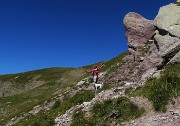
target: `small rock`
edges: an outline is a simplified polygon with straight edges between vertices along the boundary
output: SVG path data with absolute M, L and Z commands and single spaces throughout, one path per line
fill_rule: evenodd
M 151 120 L 156 121 L 157 121 L 157 118 L 154 118 Z
M 86 107 L 91 105 L 91 102 L 83 102 L 83 107 Z
M 160 120 L 167 120 L 169 118 L 165 117 L 159 117 Z

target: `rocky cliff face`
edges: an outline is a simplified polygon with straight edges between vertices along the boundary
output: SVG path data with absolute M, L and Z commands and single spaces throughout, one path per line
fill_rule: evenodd
M 180 8 L 179 3 L 178 5 L 179 0 L 177 2 L 161 7 L 157 15 L 154 20 L 147 20 L 142 16 L 136 13 L 132 12 L 128 13 L 124 18 L 124 24 L 126 32 L 126 36 L 128 41 L 128 49 L 129 55 L 123 59 L 125 63 L 122 67 L 118 69 L 116 73 L 113 74 L 114 78 L 107 80 L 107 83 L 113 83 L 115 82 L 121 85 L 122 84 L 127 81 L 135 85 L 139 85 L 144 83 L 148 77 L 154 77 L 152 76 L 158 77 L 160 72 L 165 65 L 173 63 L 180 62 Z

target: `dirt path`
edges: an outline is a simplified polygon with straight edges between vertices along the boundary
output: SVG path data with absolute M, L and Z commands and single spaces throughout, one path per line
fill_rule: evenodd
M 168 111 L 168 112 L 161 114 L 156 114 L 144 116 L 136 120 L 132 121 L 128 124 L 125 125 L 128 126 L 180 126 L 180 108 L 176 108 L 178 109 L 173 109 Z
M 151 106 L 147 104 L 145 105 L 144 103 L 144 107 L 148 110 L 149 110 L 147 114 L 144 116 L 138 119 L 132 121 L 124 125 L 129 126 L 180 126 L 180 98 L 176 98 L 175 100 L 174 98 L 175 104 L 168 103 L 170 104 L 168 105 L 167 106 L 167 112 L 165 113 L 156 113 L 150 109 L 152 108 L 148 106 Z M 142 103 L 142 100 L 141 101 Z

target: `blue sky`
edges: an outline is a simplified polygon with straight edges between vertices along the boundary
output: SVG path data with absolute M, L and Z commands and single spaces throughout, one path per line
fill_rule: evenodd
M 125 37 L 125 33 L 123 23 L 124 16 L 129 12 L 135 12 L 144 16 L 145 18 L 153 20 L 157 14 L 160 7 L 166 5 L 175 1 L 176 0 L 0 0 L 0 70 L 0 74 L 16 73 L 39 69 L 53 67 L 78 67 L 94 63 L 100 61 L 106 61 L 118 55 L 127 50 L 127 41 Z

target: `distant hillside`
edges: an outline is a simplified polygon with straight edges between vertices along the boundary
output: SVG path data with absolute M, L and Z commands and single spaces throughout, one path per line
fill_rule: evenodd
M 52 83 L 61 83 L 60 80 L 63 77 L 67 74 L 69 74 L 70 71 L 74 69 L 71 68 L 50 68 L 46 69 L 38 70 L 33 71 L 16 74 L 2 75 L 0 77 L 0 89 L 1 91 L 0 96 L 3 97 L 19 94 L 34 88 L 44 85 L 44 84 L 49 85 Z
M 85 76 L 85 70 L 80 68 L 81 69 L 63 68 L 47 68 L 49 69 L 45 69 L 27 72 L 23 73 L 7 75 L 1 75 L 0 78 L 0 107 L 1 109 L 0 118 L 4 120 L 7 120 L 23 112 L 28 111 L 34 107 L 35 105 L 43 103 L 44 101 L 49 99 L 59 94 L 64 92 L 70 88 L 71 88 L 80 80 Z M 1 119 L 0 122 L 2 121 Z

